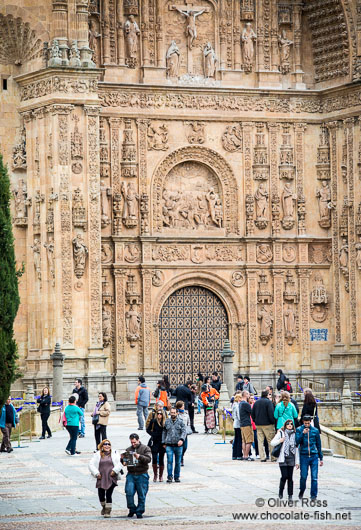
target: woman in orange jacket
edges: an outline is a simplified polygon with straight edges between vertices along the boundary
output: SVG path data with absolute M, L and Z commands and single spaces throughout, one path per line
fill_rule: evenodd
M 204 419 L 205 433 L 209 432 L 207 426 L 206 421 L 206 415 L 207 407 L 211 404 L 213 404 L 219 399 L 220 395 L 218 391 L 214 388 L 209 385 L 211 384 L 206 384 L 202 385 L 202 390 L 201 397 L 203 405 L 204 411 Z

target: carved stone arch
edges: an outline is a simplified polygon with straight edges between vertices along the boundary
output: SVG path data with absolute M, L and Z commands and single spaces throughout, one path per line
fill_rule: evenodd
M 196 272 L 181 273 L 165 284 L 155 301 L 152 314 L 155 332 L 152 343 L 156 345 L 155 350 L 157 357 L 154 362 L 157 366 L 159 362 L 159 337 L 158 330 L 159 320 L 162 308 L 169 296 L 180 289 L 185 287 L 196 286 L 203 287 L 214 293 L 223 304 L 228 317 L 229 333 L 229 337 L 232 347 L 238 356 L 243 356 L 241 351 L 244 347 L 244 341 L 242 337 L 243 332 L 243 328 L 240 324 L 246 320 L 246 310 L 237 292 L 233 289 L 232 285 L 228 283 L 220 276 L 211 272 L 201 271 Z M 235 357 L 235 366 L 238 361 Z
M 154 174 L 152 185 L 152 224 L 154 232 L 160 232 L 162 228 L 162 192 L 165 179 L 171 170 L 177 165 L 183 162 L 197 162 L 209 167 L 219 180 L 222 187 L 223 205 L 223 210 L 224 214 L 223 223 L 226 234 L 239 234 L 239 202 L 237 181 L 231 167 L 228 163 L 220 154 L 213 150 L 202 146 L 195 145 L 180 148 L 174 151 L 165 157 L 158 166 Z

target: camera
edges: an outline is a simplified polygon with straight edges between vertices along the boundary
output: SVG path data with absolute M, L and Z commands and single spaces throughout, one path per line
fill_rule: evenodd
M 128 451 L 126 451 L 122 456 L 122 460 L 125 466 L 126 465 L 128 467 L 133 467 L 137 465 L 138 464 L 138 460 L 135 456 L 135 453 Z

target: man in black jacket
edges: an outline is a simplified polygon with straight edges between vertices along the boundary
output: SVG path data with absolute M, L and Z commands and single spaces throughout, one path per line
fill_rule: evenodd
M 187 381 L 186 383 L 177 387 L 174 393 L 176 397 L 176 401 L 183 401 L 184 403 L 184 409 L 188 411 L 190 406 L 192 402 L 192 394 L 190 389 L 191 385 L 191 381 Z
M 243 391 L 244 382 L 243 377 L 240 373 L 237 377 L 237 383 L 235 389 L 235 391 Z
M 85 412 L 85 406 L 88 401 L 88 393 L 85 387 L 82 386 L 82 380 L 78 378 L 76 379 L 75 380 L 75 387 L 73 390 L 73 394 L 76 393 L 79 397 L 77 401 L 77 406 L 82 409 L 83 413 Z M 85 417 L 84 413 L 81 417 L 81 426 L 79 435 L 79 438 L 84 438 L 85 436 Z
M 261 462 L 265 462 L 266 458 L 264 444 L 265 437 L 270 448 L 270 443 L 275 434 L 274 415 L 274 410 L 272 402 L 268 398 L 269 390 L 263 390 L 261 394 L 261 398 L 256 401 L 253 406 L 251 416 L 257 428 L 258 445 L 259 447 Z
M 279 376 L 277 383 L 277 390 L 280 391 L 284 389 L 285 389 L 285 381 L 286 377 L 282 370 L 280 369 L 278 369 L 277 372 Z

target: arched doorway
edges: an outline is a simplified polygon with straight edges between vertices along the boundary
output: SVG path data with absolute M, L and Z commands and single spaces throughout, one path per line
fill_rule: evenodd
M 184 383 L 188 378 L 195 382 L 198 371 L 205 375 L 209 375 L 214 371 L 222 372 L 222 365 L 220 353 L 223 347 L 224 339 L 228 337 L 228 316 L 222 301 L 210 290 L 200 286 L 187 286 L 177 290 L 168 297 L 161 309 L 159 320 L 159 339 L 160 373 L 164 375 L 168 375 L 172 386 Z

